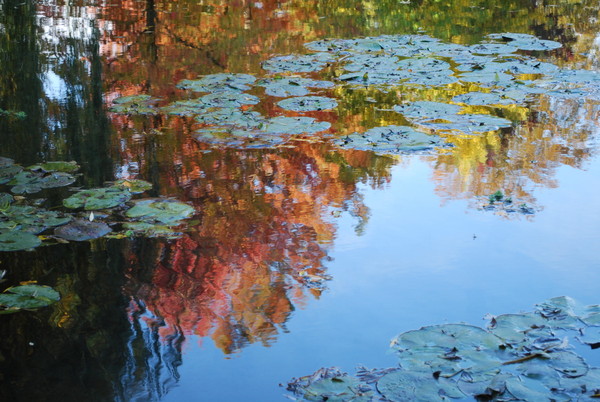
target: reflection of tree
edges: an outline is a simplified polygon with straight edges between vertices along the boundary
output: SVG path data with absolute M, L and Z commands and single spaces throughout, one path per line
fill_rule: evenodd
M 143 250 L 132 249 L 132 282 L 129 290 L 143 301 L 154 314 L 163 318 L 168 326 L 161 331 L 164 337 L 177 331 L 211 337 L 225 353 L 234 352 L 249 343 L 258 342 L 268 345 L 274 340 L 296 306 L 301 306 L 308 295 L 319 296 L 327 280 L 326 268 L 327 252 L 335 237 L 332 212 L 347 210 L 363 222 L 368 218 L 368 212 L 356 190 L 356 183 L 369 180 L 374 186 L 385 182 L 391 160 L 361 152 L 333 153 L 323 144 L 299 143 L 293 148 L 276 150 L 242 151 L 228 150 L 199 153 L 198 145 L 192 142 L 184 145 L 172 155 L 173 146 L 156 147 L 159 166 L 171 159 L 181 160 L 177 171 L 170 174 L 161 173 L 161 182 L 185 188 L 185 196 L 195 204 L 201 215 L 201 222 L 189 233 L 155 253 L 155 260 L 148 261 Z M 149 267 L 152 273 L 150 278 L 140 278 Z M 152 167 L 142 163 L 141 168 L 142 175 Z M 144 149 L 135 148 L 136 155 L 145 155 Z

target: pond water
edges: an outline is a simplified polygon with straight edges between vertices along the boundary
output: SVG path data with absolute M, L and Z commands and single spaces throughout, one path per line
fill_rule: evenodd
M 600 9 L 596 1 L 406 1 L 177 1 L 42 2 L 1 0 L 0 9 L 0 154 L 24 166 L 46 161 L 74 160 L 82 167 L 76 186 L 90 189 L 118 179 L 144 179 L 152 184 L 149 197 L 171 197 L 192 205 L 196 211 L 180 237 L 116 236 L 81 242 L 56 242 L 44 231 L 45 245 L 32 250 L 0 253 L 0 269 L 7 271 L 3 288 L 31 280 L 57 289 L 63 298 L 48 308 L 0 316 L 0 395 L 3 400 L 286 401 L 284 383 L 324 367 L 337 366 L 350 373 L 359 363 L 371 368 L 393 367 L 397 360 L 387 352 L 390 340 L 397 334 L 426 325 L 463 322 L 484 326 L 484 315 L 531 311 L 535 303 L 566 294 L 586 304 L 597 304 L 599 279 L 600 94 L 584 84 L 597 78 L 587 76 L 566 94 L 557 90 L 568 78 L 544 84 L 544 92 L 521 102 L 502 92 L 506 105 L 487 107 L 454 100 L 473 116 L 496 115 L 511 126 L 484 133 L 448 131 L 449 117 L 434 120 L 413 119 L 405 107 L 419 101 L 451 102 L 456 95 L 499 87 L 502 73 L 494 72 L 489 87 L 478 66 L 469 82 L 424 84 L 389 83 L 382 47 L 379 65 L 351 53 L 333 54 L 331 41 L 326 43 L 322 72 L 282 72 L 279 56 L 313 53 L 303 44 L 324 39 L 353 39 L 386 35 L 428 35 L 444 44 L 432 58 L 450 47 L 494 41 L 486 35 L 497 33 L 523 33 L 562 44 L 559 49 L 508 51 L 514 59 L 543 61 L 565 69 L 600 71 Z M 196 114 L 152 110 L 152 103 L 113 103 L 122 96 L 151 95 L 160 108 L 207 94 L 187 87 L 201 75 L 238 72 L 276 81 L 289 77 L 336 82 L 334 87 L 292 83 L 285 90 L 307 89 L 320 110 L 291 110 L 277 103 L 286 98 L 265 93 L 264 82 L 253 83 L 232 115 L 252 125 L 258 111 L 262 116 L 251 131 L 231 137 L 231 126 L 215 137 L 215 117 L 212 103 Z M 390 125 L 433 128 L 450 146 L 427 149 L 378 149 L 351 134 Z M 24 195 L 55 210 L 71 190 Z M 311 123 L 281 130 L 276 116 L 315 118 Z M 427 79 L 451 76 L 460 62 L 427 69 Z M 230 94 L 217 93 L 210 102 L 233 101 Z M 598 351 L 586 352 L 588 362 L 599 365 Z M 523 81 L 539 79 L 542 73 L 516 76 Z M 513 202 L 489 201 L 495 193 Z M 361 67 L 344 67 L 344 63 L 368 63 Z

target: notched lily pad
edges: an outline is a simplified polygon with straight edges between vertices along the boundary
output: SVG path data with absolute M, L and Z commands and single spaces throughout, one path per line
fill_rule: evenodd
M 195 209 L 191 206 L 182 202 L 170 199 L 163 199 L 157 198 L 155 199 L 144 199 L 135 201 L 135 205 L 126 212 L 126 216 L 132 218 L 148 222 L 160 222 L 169 225 L 179 225 L 181 221 L 190 217 L 195 213 Z
M 38 237 L 31 233 L 19 230 L 12 230 L 5 232 L 0 232 L 0 251 L 10 251 L 27 250 L 41 245 L 41 241 Z
M 213 92 L 217 93 L 226 92 L 242 92 L 250 89 L 252 84 L 256 81 L 255 77 L 248 74 L 226 73 L 218 73 L 216 74 L 206 75 L 199 79 L 195 80 L 182 80 L 177 85 L 178 88 L 189 90 L 196 92 Z
M 117 206 L 131 199 L 132 193 L 127 189 L 116 187 L 109 187 L 105 188 L 100 188 L 84 190 L 78 192 L 62 201 L 65 207 L 73 209 L 78 208 L 83 208 L 86 210 L 96 210 L 110 208 Z
M 277 105 L 284 109 L 299 112 L 303 112 L 327 110 L 335 108 L 338 104 L 336 100 L 331 98 L 319 96 L 306 96 L 302 97 L 289 98 L 278 102 Z
M 26 285 L 11 287 L 5 290 L 4 293 L 0 294 L 0 314 L 3 314 L 16 312 L 22 309 L 35 309 L 48 306 L 60 300 L 60 294 L 55 290 L 47 286 L 37 285 L 29 284 L 31 285 Z
M 77 220 L 65 225 L 57 228 L 54 232 L 55 236 L 71 241 L 85 241 L 99 238 L 111 232 L 112 230 L 106 223 L 86 220 Z
M 444 141 L 438 136 L 434 135 L 429 135 L 406 126 L 395 126 L 391 126 L 377 127 L 369 130 L 364 133 L 355 133 L 342 137 L 335 141 L 336 145 L 345 148 L 363 150 L 371 150 L 376 152 L 391 153 L 399 153 L 425 151 L 444 145 Z

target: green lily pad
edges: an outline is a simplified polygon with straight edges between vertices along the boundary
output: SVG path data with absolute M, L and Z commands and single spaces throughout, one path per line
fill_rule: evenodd
M 547 322 L 544 318 L 537 314 L 531 313 L 525 313 L 521 314 L 504 314 L 493 318 L 490 325 L 490 332 L 510 343 L 519 343 L 523 342 L 529 338 L 544 336 L 549 337 L 551 334 L 550 328 L 546 327 Z
M 585 312 L 585 308 L 573 299 L 566 296 L 561 296 L 550 299 L 536 305 L 537 312 L 543 317 L 547 319 L 547 325 L 557 328 L 578 328 L 582 326 L 582 322 L 580 321 L 579 314 Z
M 297 134 L 312 134 L 323 131 L 328 130 L 331 125 L 329 122 L 321 122 L 309 117 L 291 117 L 280 116 L 269 119 L 262 128 L 263 131 L 269 134 L 288 134 L 292 135 Z
M 76 220 L 66 225 L 56 228 L 54 231 L 55 236 L 71 241 L 85 241 L 99 238 L 111 232 L 111 228 L 105 223 L 86 220 Z
M 56 211 L 50 211 L 43 209 L 30 206 L 12 205 L 4 211 L 0 213 L 0 230 L 5 229 L 18 229 L 22 231 L 37 234 L 50 227 L 59 226 L 68 223 L 73 218 Z
M 123 224 L 123 228 L 134 232 L 142 235 L 145 237 L 155 238 L 156 237 L 162 238 L 173 239 L 181 237 L 182 233 L 175 230 L 169 226 L 146 222 L 128 222 Z
M 460 74 L 459 79 L 460 81 L 467 82 L 497 86 L 504 86 L 509 85 L 513 80 L 514 82 L 514 77 L 502 71 L 498 71 L 495 66 L 487 65 L 481 69 L 473 71 Z
M 13 196 L 7 193 L 1 192 L 0 195 L 0 213 L 1 213 L 7 210 L 10 206 L 14 200 Z
M 117 187 L 109 187 L 105 188 L 101 188 L 84 190 L 78 192 L 62 201 L 65 207 L 73 209 L 78 208 L 83 208 L 86 210 L 96 210 L 110 208 L 117 206 L 131 199 L 132 194 L 129 190 Z
M 0 251 L 12 251 L 25 250 L 37 247 L 41 244 L 41 240 L 36 236 L 34 234 L 18 230 L 11 230 L 7 232 L 0 233 Z
M 500 33 L 498 34 L 492 34 L 488 35 L 488 38 L 505 41 L 509 45 L 517 48 L 521 50 L 534 51 L 542 51 L 553 50 L 562 47 L 561 43 L 554 41 L 540 39 L 532 35 L 519 33 Z
M 235 108 L 219 108 L 204 113 L 195 117 L 195 120 L 205 125 L 226 126 L 241 128 L 258 128 L 265 123 L 265 119 L 260 113 L 252 111 L 245 111 Z
M 486 43 L 478 44 L 469 46 L 469 51 L 474 54 L 493 55 L 503 55 L 515 53 L 519 49 L 515 46 L 512 46 L 508 44 Z
M 461 111 L 462 107 L 460 106 L 446 103 L 427 101 L 419 101 L 415 102 L 402 105 L 397 105 L 393 107 L 394 111 L 403 114 L 407 119 L 414 120 L 434 119 L 445 118 L 449 116 L 455 115 Z
M 435 120 L 424 121 L 420 122 L 423 126 L 431 129 L 445 131 L 457 131 L 463 134 L 475 134 L 496 131 L 502 128 L 507 128 L 512 126 L 512 122 L 510 120 L 494 116 L 481 114 L 463 114 L 459 115 L 453 115 L 445 116 Z
M 363 402 L 371 401 L 374 393 L 370 391 L 360 391 L 361 384 L 359 380 L 353 377 L 347 376 L 341 376 L 339 377 L 325 378 L 317 380 L 304 389 L 303 396 L 305 400 L 312 401 L 340 401 Z
M 303 55 L 297 55 L 277 56 L 263 62 L 262 68 L 272 73 L 293 72 L 313 72 L 322 70 L 327 64 L 335 61 L 335 58 L 331 55 L 325 52 L 318 53 Z
M 302 96 L 309 94 L 310 92 L 309 88 L 325 89 L 329 88 L 333 88 L 335 84 L 329 81 L 322 81 L 299 77 L 288 77 L 284 78 L 270 78 L 261 80 L 255 85 L 265 87 L 265 94 L 272 96 L 279 97 Z
M 123 179 L 115 181 L 112 186 L 120 189 L 127 190 L 132 194 L 139 194 L 152 189 L 152 184 L 146 181 L 138 179 Z
M 40 170 L 46 172 L 60 172 L 71 173 L 75 172 L 79 169 L 79 165 L 74 161 L 67 162 L 65 161 L 52 161 L 30 166 L 28 169 L 31 170 Z
M 297 97 L 285 99 L 277 103 L 278 106 L 284 109 L 299 112 L 317 111 L 333 109 L 338 105 L 335 99 L 319 96 L 306 96 L 302 97 Z
M 139 114 L 144 115 L 157 113 L 157 108 L 153 105 L 160 100 L 149 95 L 144 94 L 140 95 L 125 96 L 118 98 L 113 101 L 113 105 L 110 109 L 111 112 L 126 114 Z
M 52 172 L 48 174 L 38 173 L 30 171 L 22 171 L 12 178 L 7 184 L 14 186 L 11 189 L 12 192 L 18 194 L 27 193 L 29 194 L 38 192 L 43 189 L 61 187 L 69 185 L 75 182 L 76 178 L 71 174 L 63 172 Z
M 18 174 L 23 170 L 23 167 L 19 165 L 9 164 L 8 165 L 0 166 L 0 184 L 4 184 L 10 181 Z
M 195 209 L 191 206 L 185 203 L 170 199 L 143 199 L 135 201 L 135 205 L 126 212 L 126 216 L 148 222 L 160 222 L 169 225 L 178 225 L 183 220 L 190 217 L 195 213 Z
M 398 57 L 384 54 L 356 54 L 346 59 L 347 64 L 344 65 L 344 70 L 352 72 L 386 72 L 392 70 L 398 70 L 400 66 Z
M 236 148 L 240 149 L 263 148 L 271 148 L 289 141 L 290 135 L 282 134 L 273 134 L 257 129 L 242 129 L 222 127 L 211 127 L 213 128 L 201 129 L 194 132 L 194 137 L 197 141 L 219 147 Z
M 406 126 L 395 126 L 376 127 L 364 133 L 356 133 L 345 136 L 335 141 L 335 144 L 343 148 L 363 150 L 371 150 L 376 152 L 391 153 L 400 153 L 422 151 L 430 150 L 438 146 L 442 146 L 444 142 L 440 137 L 433 135 L 429 135 Z
M 165 106 L 161 107 L 159 110 L 163 113 L 171 115 L 184 116 L 201 114 L 206 112 L 209 108 L 203 100 L 201 98 L 197 99 L 187 100 L 181 101 L 177 101 Z
M 466 396 L 458 387 L 456 383 L 441 377 L 436 379 L 430 372 L 415 372 L 403 370 L 399 370 L 385 375 L 377 382 L 377 389 L 387 400 L 394 401 L 436 401 L 440 400 L 465 398 Z
M 60 300 L 60 294 L 55 290 L 48 286 L 36 285 L 29 284 L 31 285 L 26 285 L 11 287 L 5 290 L 4 293 L 0 294 L 0 313 L 6 313 L 15 312 L 21 309 L 34 309 L 48 306 Z
M 462 103 L 468 105 L 511 105 L 519 103 L 517 100 L 504 96 L 500 93 L 469 92 L 464 94 L 458 95 L 451 99 L 456 103 Z
M 238 108 L 244 105 L 254 105 L 259 103 L 260 99 L 256 96 L 241 92 L 218 92 L 216 93 L 211 93 L 200 98 L 200 99 L 207 107 L 232 108 Z
M 213 92 L 217 93 L 228 92 L 242 92 L 250 89 L 252 84 L 257 80 L 254 76 L 247 74 L 225 73 L 218 73 L 216 74 L 206 75 L 199 79 L 195 80 L 182 80 L 177 85 L 178 88 L 189 90 L 196 92 Z
M 590 402 L 599 400 L 597 396 L 600 392 L 600 368 L 594 367 L 589 369 L 589 370 L 585 375 L 573 378 L 569 377 L 560 377 L 560 386 L 568 393 L 575 396 L 574 400 Z

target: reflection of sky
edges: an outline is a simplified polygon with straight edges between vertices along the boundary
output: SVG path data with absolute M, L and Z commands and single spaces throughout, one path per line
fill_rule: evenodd
M 425 161 L 413 160 L 410 164 L 395 167 L 390 186 L 384 190 L 363 189 L 366 203 L 371 209 L 371 217 L 364 235 L 357 238 L 352 226 L 356 223 L 345 215 L 341 220 L 328 272 L 334 278 L 329 284 L 330 289 L 304 309 L 297 311 L 287 324 L 289 333 L 281 335 L 277 343 L 267 349 L 253 344 L 231 359 L 224 359 L 222 353 L 207 341 L 199 347 L 192 341 L 184 356 L 179 386 L 167 394 L 166 401 L 193 400 L 199 388 L 203 392 L 202 400 L 283 400 L 284 390 L 276 385 L 298 376 L 310 374 L 320 367 L 336 365 L 351 373 L 358 363 L 374 368 L 395 366 L 395 357 L 386 353 L 389 341 L 396 334 L 423 326 L 448 322 L 466 322 L 485 326 L 483 315 L 530 311 L 535 303 L 560 295 L 569 295 L 587 304 L 599 303 L 597 285 L 600 281 L 600 267 L 597 247 L 600 243 L 600 214 L 597 209 L 600 185 L 600 162 L 596 157 L 582 170 L 564 166 L 557 170 L 558 189 L 537 189 L 536 196 L 545 207 L 533 220 L 520 219 L 506 220 L 490 213 L 469 209 L 466 201 L 453 201 L 441 206 L 430 180 L 431 170 Z

